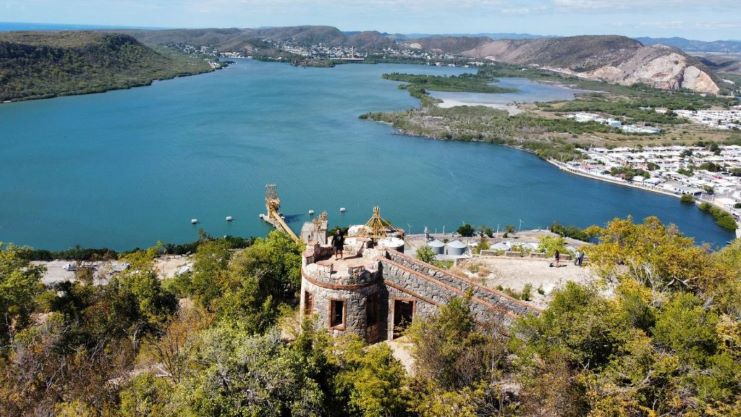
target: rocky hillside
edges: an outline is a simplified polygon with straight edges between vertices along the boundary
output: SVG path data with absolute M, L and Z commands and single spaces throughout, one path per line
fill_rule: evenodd
M 414 49 L 420 49 L 429 51 L 453 54 L 458 54 L 479 47 L 492 41 L 491 38 L 485 37 L 443 36 L 431 36 L 422 38 L 404 41 L 402 44 L 407 47 Z
M 154 80 L 211 71 L 210 66 L 205 61 L 184 56 L 164 49 L 154 50 L 128 35 L 93 32 L 64 31 L 60 32 L 9 32 L 0 34 L 0 101 L 52 97 L 60 95 L 83 94 L 150 84 Z
M 250 51 L 263 46 L 264 41 L 277 42 L 288 42 L 295 45 L 306 46 L 321 44 L 329 46 L 352 46 L 364 50 L 378 50 L 396 44 L 393 40 L 380 32 L 370 31 L 345 33 L 334 27 L 328 26 L 295 26 L 254 29 L 186 29 L 164 30 L 139 30 L 126 32 L 147 44 L 159 44 L 182 43 L 197 46 L 206 46 L 223 51 Z
M 626 85 L 641 83 L 662 89 L 686 89 L 698 92 L 716 94 L 720 92 L 718 77 L 700 61 L 675 48 L 662 45 L 645 46 L 636 40 L 620 36 L 579 36 L 574 37 L 528 40 L 500 40 L 488 42 L 464 52 L 464 56 L 521 65 L 535 65 L 558 72 L 581 77 Z

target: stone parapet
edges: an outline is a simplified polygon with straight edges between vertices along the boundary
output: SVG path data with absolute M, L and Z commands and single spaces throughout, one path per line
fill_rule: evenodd
M 518 315 L 522 315 L 530 313 L 538 314 L 540 310 L 535 307 L 507 295 L 502 292 L 490 289 L 474 282 L 469 279 L 453 275 L 446 271 L 397 252 L 389 251 L 387 255 L 391 261 L 411 270 L 427 276 L 458 290 L 464 292 L 470 289 L 475 297 L 479 299 L 484 300 L 502 310 Z M 383 277 L 386 278 L 385 272 Z

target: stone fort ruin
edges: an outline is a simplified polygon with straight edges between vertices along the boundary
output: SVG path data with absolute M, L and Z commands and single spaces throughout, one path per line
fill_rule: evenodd
M 302 257 L 300 310 L 302 317 L 316 315 L 319 324 L 335 335 L 354 333 L 370 343 L 396 338 L 413 319 L 428 317 L 453 297 L 464 297 L 468 291 L 471 296 L 471 308 L 478 322 L 498 322 L 507 328 L 517 316 L 537 312 L 536 308 L 503 293 L 487 288 L 472 281 L 418 260 L 403 253 L 403 231 L 397 230 L 380 217 L 380 211 L 376 208 L 373 216 L 366 225 L 351 226 L 344 244 L 344 259 L 335 259 L 331 238 L 327 236 L 327 219 L 325 213 L 302 227 L 301 238 L 307 245 Z

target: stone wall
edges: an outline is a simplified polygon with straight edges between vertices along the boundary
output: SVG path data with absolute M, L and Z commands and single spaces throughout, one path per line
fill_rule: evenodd
M 387 295 L 384 287 L 378 283 L 359 288 L 353 289 L 327 288 L 303 278 L 302 285 L 300 307 L 303 315 L 306 311 L 306 294 L 310 293 L 313 297 L 312 314 L 315 314 L 318 324 L 322 327 L 327 328 L 332 335 L 337 336 L 349 333 L 354 333 L 370 342 L 381 341 L 385 333 L 385 318 L 388 314 L 387 307 Z M 330 327 L 331 300 L 340 300 L 344 302 L 345 315 L 343 327 Z M 367 323 L 367 302 L 372 295 L 376 296 L 380 307 L 378 313 L 380 317 L 378 323 L 370 328 Z
M 538 314 L 539 310 L 525 303 L 461 277 L 453 275 L 448 272 L 395 251 L 388 251 L 376 260 L 379 269 L 352 277 L 342 274 L 313 276 L 318 265 L 304 265 L 302 271 L 301 312 L 306 313 L 306 293 L 313 295 L 312 314 L 316 315 L 318 323 L 335 335 L 354 333 L 372 343 L 394 336 L 394 307 L 397 300 L 414 301 L 414 318 L 426 318 L 435 314 L 439 307 L 446 304 L 454 297 L 463 297 L 471 291 L 471 310 L 476 320 L 482 323 L 495 322 L 507 327 L 520 315 L 531 313 Z M 330 327 L 331 300 L 340 300 L 344 302 L 344 325 Z M 377 306 L 377 324 L 368 326 L 368 303 L 372 300 Z
M 482 300 L 493 306 L 503 312 L 508 312 L 518 315 L 522 315 L 530 313 L 537 314 L 539 310 L 532 306 L 498 291 L 490 289 L 465 278 L 453 275 L 446 271 L 397 252 L 389 251 L 386 261 L 382 260 L 382 265 L 385 261 L 386 264 L 393 263 L 420 274 L 434 279 L 461 292 L 471 289 L 473 293 L 474 298 Z M 384 272 L 384 279 L 390 279 Z

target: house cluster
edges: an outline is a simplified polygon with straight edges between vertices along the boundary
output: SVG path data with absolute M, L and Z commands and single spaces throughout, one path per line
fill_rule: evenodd
M 689 120 L 694 123 L 705 125 L 712 128 L 722 130 L 737 130 L 741 129 L 741 106 L 737 106 L 727 110 L 675 110 L 674 113 L 678 116 Z
M 711 148 L 692 146 L 667 146 L 636 148 L 619 147 L 611 149 L 603 148 L 592 148 L 588 150 L 581 150 L 585 155 L 585 159 L 567 163 L 566 168 L 574 172 L 614 182 L 626 182 L 649 189 L 677 195 L 690 194 L 716 204 L 731 212 L 737 219 L 741 214 L 741 210 L 735 207 L 741 200 L 741 146 L 731 145 Z M 611 175 L 615 168 L 624 173 L 624 168 L 633 168 L 637 173 L 634 177 L 626 179 L 621 175 Z
M 593 122 L 607 125 L 615 129 L 619 129 L 625 133 L 640 134 L 657 134 L 661 132 L 661 129 L 651 126 L 641 126 L 633 124 L 624 124 L 621 120 L 614 118 L 607 118 L 595 113 L 577 112 L 579 113 L 572 113 L 566 116 L 567 117 L 579 123 Z
M 362 54 L 357 52 L 354 47 L 340 46 L 329 46 L 321 43 L 308 46 L 298 45 L 288 42 L 278 42 L 266 39 L 264 40 L 267 43 L 272 44 L 275 48 L 289 53 L 307 58 L 339 60 L 358 61 L 362 61 L 367 57 L 367 53 Z

